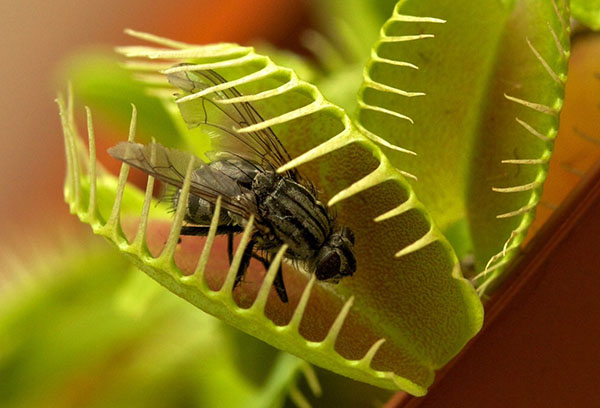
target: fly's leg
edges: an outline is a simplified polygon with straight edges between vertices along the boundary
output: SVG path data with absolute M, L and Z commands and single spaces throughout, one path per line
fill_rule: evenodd
M 231 265 L 233 258 L 233 233 L 228 233 L 228 246 L 227 250 L 229 262 L 230 266 Z
M 236 274 L 233 289 L 239 284 L 248 268 L 251 258 L 255 258 L 263 264 L 266 271 L 269 268 L 272 260 L 261 256 L 253 252 L 255 241 L 251 239 L 244 251 L 240 265 Z M 228 238 L 228 252 L 229 264 L 231 265 L 233 258 L 233 234 L 243 232 L 243 228 L 235 225 L 225 225 L 217 227 L 217 235 L 227 234 Z M 274 279 L 273 285 L 279 297 L 283 303 L 288 303 L 288 298 L 283 279 L 282 266 L 280 263 L 279 269 Z M 181 228 L 180 235 L 191 236 L 207 236 L 209 231 L 209 226 L 185 226 Z
M 279 267 L 278 271 L 274 279 L 274 280 L 273 284 L 278 295 L 283 303 L 287 303 L 288 301 L 287 291 L 286 290 L 283 278 L 282 268 L 282 264 L 280 264 Z
M 288 298 L 287 293 L 283 279 L 282 268 L 282 264 L 280 263 L 278 271 L 274 279 L 273 283 L 274 289 L 275 287 L 276 292 L 283 303 L 288 303 Z M 268 271 L 272 261 L 271 257 L 264 258 L 259 255 L 255 253 L 251 256 L 260 261 L 264 266 L 266 271 Z
M 244 250 L 240 264 L 238 269 L 236 275 L 233 286 L 234 290 L 241 281 L 248 268 L 251 259 L 253 254 L 254 244 L 255 246 L 255 240 L 251 239 L 248 244 Z
M 233 258 L 233 243 L 234 234 L 243 232 L 244 229 L 240 226 L 236 225 L 218 225 L 217 228 L 216 234 L 219 235 L 227 234 L 228 239 L 227 246 L 227 251 L 229 263 L 231 265 Z M 207 236 L 209 232 L 210 227 L 206 226 L 182 226 L 180 233 L 181 236 Z
M 229 264 L 231 264 L 233 257 L 233 236 L 234 234 L 243 232 L 243 228 L 237 225 L 218 225 L 217 228 L 216 234 L 219 235 L 227 234 L 228 238 L 228 249 L 227 249 Z M 182 226 L 180 234 L 182 236 L 207 236 L 209 232 L 210 227 L 206 226 Z

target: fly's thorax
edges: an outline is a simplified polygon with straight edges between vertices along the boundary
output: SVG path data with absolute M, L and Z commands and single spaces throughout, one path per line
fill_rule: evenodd
M 254 194 L 256 194 L 259 199 L 264 199 L 268 197 L 276 189 L 278 182 L 283 178 L 272 171 L 265 171 L 256 174 L 253 181 L 252 186 L 252 190 Z
M 331 233 L 331 217 L 327 209 L 308 189 L 291 179 L 266 172 L 257 175 L 253 184 L 253 191 L 257 196 L 259 214 L 267 225 L 275 240 L 288 245 L 287 255 L 292 259 L 307 260 L 315 256 Z
M 245 188 L 250 189 L 257 174 L 261 172 L 260 167 L 256 164 L 247 160 L 236 158 L 230 158 L 226 159 L 218 160 L 209 163 L 208 167 L 212 170 L 216 171 L 229 177 L 241 186 Z

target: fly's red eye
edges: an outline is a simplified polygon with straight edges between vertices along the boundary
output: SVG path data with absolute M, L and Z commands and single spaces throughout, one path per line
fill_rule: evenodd
M 341 263 L 340 256 L 335 252 L 331 252 L 322 259 L 320 261 L 318 264 L 315 272 L 317 279 L 322 280 L 327 280 L 336 277 L 339 273 Z

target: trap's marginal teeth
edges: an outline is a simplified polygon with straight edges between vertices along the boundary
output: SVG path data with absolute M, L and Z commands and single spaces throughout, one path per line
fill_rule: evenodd
M 325 339 L 321 342 L 322 346 L 334 350 L 335 348 L 335 343 L 346 318 L 354 301 L 354 296 L 351 296 L 346 302 L 339 313 L 331 327 Z
M 137 232 L 135 237 L 129 249 L 133 253 L 142 253 L 147 256 L 150 255 L 149 251 L 147 247 L 146 234 L 150 207 L 152 200 L 155 178 L 151 176 L 148 176 L 143 205 Z M 156 150 L 154 145 L 151 150 L 150 163 L 154 165 L 156 158 Z
M 63 191 L 65 200 L 67 203 L 71 204 L 72 200 L 72 193 L 75 187 L 73 177 L 74 172 L 69 139 L 69 127 L 67 123 L 66 110 L 63 97 L 60 94 L 55 101 L 59 107 L 59 112 L 63 134 L 63 138 L 65 149 L 65 155 L 67 167 L 65 182 Z
M 186 43 L 173 40 L 159 36 L 144 32 L 142 32 L 127 28 L 124 31 L 124 33 L 135 38 L 157 44 L 162 45 L 166 47 L 179 49 L 183 49 L 191 47 L 191 45 Z
M 378 81 L 372 77 L 372 68 L 376 65 L 388 65 L 394 67 L 408 67 L 414 69 L 419 69 L 416 65 L 403 61 L 391 59 L 379 55 L 381 44 L 391 44 L 409 41 L 416 41 L 435 37 L 433 34 L 403 35 L 390 35 L 390 29 L 396 22 L 409 23 L 423 23 L 444 24 L 445 20 L 432 17 L 421 17 L 404 15 L 399 13 L 399 5 L 397 5 L 392 16 L 386 21 L 381 30 L 380 38 L 371 50 L 371 56 L 363 73 L 363 82 L 359 91 L 359 103 L 357 127 L 364 135 L 375 143 L 400 152 L 416 155 L 414 152 L 391 143 L 376 134 L 378 133 L 361 123 L 361 112 L 372 111 L 413 123 L 410 117 L 400 112 L 371 105 L 364 100 L 365 90 L 370 89 L 374 92 L 412 98 L 424 96 L 425 92 L 416 92 L 406 91 L 390 84 Z M 415 176 L 397 169 L 407 177 L 416 178 Z
M 397 252 L 394 256 L 398 258 L 409 254 L 419 250 L 436 241 L 439 240 L 439 237 L 431 227 L 430 229 L 425 235 L 414 242 L 408 245 L 401 250 Z
M 430 17 L 413 16 L 400 14 L 398 10 L 399 6 L 394 9 L 393 15 L 390 19 L 390 21 L 405 22 L 414 22 L 431 23 L 435 23 L 442 24 L 446 23 L 446 20 L 438 18 Z
M 502 160 L 501 163 L 506 164 L 527 165 L 543 165 L 548 164 L 549 159 L 545 158 L 542 158 L 538 159 L 510 159 Z
M 273 64 L 269 64 L 253 73 L 238 79 L 209 87 L 196 93 L 193 93 L 184 97 L 177 99 L 177 103 L 181 103 L 200 98 L 204 96 L 231 88 L 264 78 L 275 72 L 277 68 Z
M 273 282 L 276 275 L 282 262 L 283 256 L 288 247 L 285 243 L 279 250 L 270 265 L 266 275 L 264 278 L 257 296 L 254 302 L 250 308 L 264 313 L 264 311 Z
M 554 40 L 555 44 L 556 47 L 559 53 L 562 57 L 563 61 L 567 62 L 570 55 L 570 51 L 565 50 L 565 49 L 562 45 L 559 38 L 555 31 L 552 27 L 549 21 L 548 20 L 547 25 L 547 26 Z M 557 10 L 555 7 L 555 11 Z M 569 30 L 570 32 L 570 28 L 569 26 Z M 565 74 L 560 74 L 563 75 Z
M 137 121 L 137 109 L 135 105 L 131 103 L 132 110 L 132 114 L 130 122 L 129 132 L 128 137 L 128 141 L 132 144 L 135 140 Z
M 528 212 L 535 208 L 539 202 L 536 200 L 514 211 L 501 214 L 497 215 L 496 218 L 508 218 L 518 216 Z
M 171 74 L 179 72 L 210 70 L 229 67 L 233 67 L 247 63 L 260 61 L 266 65 L 268 62 L 265 57 L 254 54 L 247 54 L 237 58 L 210 63 L 198 64 L 191 64 L 175 66 L 170 66 L 162 71 L 163 74 Z
M 392 381 L 399 389 L 404 390 L 409 390 L 414 389 L 418 386 L 416 384 L 404 378 L 400 377 L 396 375 L 392 372 L 384 372 L 384 376 Z M 425 395 L 425 393 L 412 394 L 416 396 L 421 396 Z M 382 372 L 377 372 L 380 373 Z
M 382 339 L 377 340 L 369 349 L 361 360 L 358 360 L 357 365 L 361 366 L 364 368 L 370 368 L 371 366 L 372 361 L 375 355 L 385 341 L 386 340 L 382 338 Z
M 560 109 L 553 108 L 546 105 L 532 102 L 526 100 L 511 96 L 505 93 L 504 97 L 510 101 L 514 102 L 541 113 L 553 116 L 558 116 Z
M 276 88 L 271 89 L 254 94 L 245 94 L 238 97 L 215 100 L 218 104 L 229 104 L 245 102 L 251 102 L 255 101 L 262 100 L 283 94 L 297 88 L 303 88 L 294 72 L 289 70 L 290 74 L 288 81 L 281 85 Z M 283 72 L 287 72 L 287 70 Z
M 73 89 L 70 82 L 68 88 L 67 113 L 67 119 L 71 129 L 69 133 L 70 136 L 71 152 L 73 160 L 74 175 L 75 195 L 75 206 L 77 210 L 81 209 L 82 200 L 81 187 L 81 180 L 83 176 L 81 164 L 79 160 L 79 152 L 78 145 L 79 139 L 75 129 L 74 112 Z
M 89 197 L 89 203 L 86 222 L 87 222 L 93 225 L 98 222 L 97 195 L 96 152 L 94 128 L 93 127 L 92 114 L 88 106 L 85 107 L 86 112 L 88 133 L 89 155 L 88 161 L 89 165 L 88 171 L 89 173 L 90 190 Z
M 386 64 L 396 66 L 405 67 L 417 70 L 420 68 L 417 65 L 404 61 L 393 60 L 391 59 L 381 57 L 374 51 L 376 50 L 371 50 L 371 59 L 373 62 L 377 62 L 382 64 Z
M 417 155 L 416 152 L 400 147 L 389 142 L 364 127 L 361 123 L 357 121 L 356 126 L 364 136 L 376 143 L 380 145 L 384 146 L 390 149 L 412 155 Z
M 245 228 L 242 237 L 232 261 L 225 281 L 222 287 L 218 291 L 218 293 L 224 293 L 226 297 L 232 298 L 231 297 L 237 273 L 240 267 L 243 254 L 250 240 L 253 230 L 254 216 L 251 215 Z
M 571 31 L 570 25 L 567 21 L 566 23 L 565 20 L 563 16 L 560 12 L 557 4 L 555 0 L 551 0 L 555 13 L 559 21 L 564 32 L 569 35 Z M 567 36 L 568 39 L 568 35 Z
M 516 117 L 515 120 L 524 128 L 531 134 L 543 141 L 546 142 L 554 140 L 555 136 L 555 135 L 551 136 L 547 136 L 538 131 L 526 122 Z
M 196 159 L 194 156 L 190 155 L 190 157 L 185 176 L 183 185 L 180 191 L 177 208 L 175 213 L 174 218 L 165 247 L 160 255 L 157 259 L 158 263 L 167 262 L 172 262 L 174 265 L 174 255 L 178 242 L 186 210 L 192 177 L 192 173 L 195 167 Z
M 381 43 L 389 43 L 404 42 L 430 38 L 434 38 L 434 34 L 421 34 L 417 35 L 412 35 L 394 36 L 390 36 L 384 35 L 380 40 Z
M 116 194 L 112 209 L 108 221 L 97 229 L 97 233 L 107 237 L 116 243 L 123 244 L 124 237 L 121 230 L 120 221 L 120 213 L 124 191 L 129 172 L 129 165 L 123 163 L 120 170 Z
M 566 81 L 566 76 L 559 77 L 552 69 L 549 65 L 544 59 L 528 38 L 525 39 L 529 47 L 536 57 L 553 80 L 561 87 L 565 85 Z
M 416 208 L 417 204 L 416 196 L 412 190 L 410 190 L 409 196 L 407 200 L 402 203 L 398 206 L 378 216 L 374 220 L 375 222 L 379 222 L 387 220 L 404 213 L 414 208 Z
M 288 162 L 284 165 L 277 169 L 277 173 L 283 173 L 302 164 L 316 159 L 326 154 L 330 153 L 358 140 L 358 139 L 353 136 L 351 128 L 348 126 L 341 132 L 335 136 L 304 153 Z
M 300 299 L 296 308 L 289 322 L 285 327 L 286 331 L 288 329 L 294 332 L 299 332 L 299 327 L 307 305 L 314 284 L 316 280 L 316 275 L 313 274 L 304 289 Z
M 415 124 L 414 123 L 413 119 L 408 116 L 398 113 L 398 112 L 372 105 L 366 103 L 362 101 L 362 99 L 358 101 L 359 108 L 367 110 L 371 110 L 377 112 L 383 113 L 400 119 L 409 121 L 411 124 Z
M 81 168 L 79 164 L 77 148 L 77 144 L 73 121 L 72 89 L 69 86 L 68 100 L 66 106 L 62 96 L 57 99 L 59 107 L 63 129 L 66 156 L 67 160 L 67 179 L 65 193 L 65 197 L 68 201 L 70 205 L 70 211 L 73 213 L 78 213 L 80 209 L 81 199 Z
M 314 395 L 318 397 L 322 396 L 322 390 L 316 374 L 311 364 L 307 363 L 308 362 L 304 362 L 301 366 L 301 370 L 304 375 L 306 382 Z
M 205 278 L 204 280 L 205 271 L 214 241 L 215 238 L 220 217 L 222 198 L 218 195 L 216 202 L 208 234 L 206 238 L 205 243 L 196 268 L 193 275 L 196 281 L 202 285 L 206 285 Z
M 99 234 L 107 237 L 120 246 L 126 244 L 127 240 L 121 229 L 120 220 L 120 214 L 123 196 L 129 172 L 130 166 L 124 163 L 123 163 L 119 174 L 118 183 L 115 200 L 108 220 L 105 225 L 98 228 L 96 232 Z M 137 118 L 137 108 L 132 104 L 132 114 L 130 124 L 128 140 L 130 142 L 134 141 L 135 137 Z
M 532 190 L 540 187 L 543 183 L 543 181 L 536 180 L 536 181 L 526 184 L 518 186 L 499 188 L 501 187 L 492 187 L 492 190 L 496 192 L 505 193 L 520 192 Z
M 248 47 L 242 47 L 235 44 L 222 43 L 218 44 L 213 44 L 202 46 L 192 46 L 185 49 L 178 49 L 174 50 L 151 47 L 138 46 L 120 47 L 115 48 L 116 52 L 129 57 L 145 57 L 151 59 L 184 59 L 226 57 L 232 57 L 237 55 L 251 53 L 252 49 Z
M 276 117 L 248 126 L 237 129 L 238 132 L 243 133 L 247 133 L 254 132 L 297 119 L 317 112 L 323 110 L 333 107 L 334 106 L 321 100 L 315 100 L 309 104 Z
M 309 403 L 295 384 L 291 384 L 288 389 L 288 394 L 290 398 L 298 408 L 307 408 L 311 407 L 310 403 Z
M 401 96 L 408 97 L 412 97 L 425 96 L 425 93 L 421 92 L 413 92 L 405 91 L 401 89 L 397 88 L 375 81 L 371 79 L 367 72 L 364 77 L 363 89 L 361 91 L 361 95 L 364 94 L 365 88 L 370 88 L 378 91 L 385 92 Z M 400 115 L 403 119 L 407 119 L 408 117 L 395 112 L 394 111 L 394 116 Z
M 377 168 L 364 177 L 338 193 L 331 198 L 328 203 L 328 206 L 332 206 L 352 196 L 377 185 L 381 184 L 389 178 L 388 166 L 386 161 L 382 160 Z

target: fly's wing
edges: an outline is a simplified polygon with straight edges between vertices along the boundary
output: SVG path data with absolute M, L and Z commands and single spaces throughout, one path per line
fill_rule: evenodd
M 241 133 L 235 130 L 262 122 L 263 118 L 249 102 L 227 103 L 219 103 L 219 100 L 235 98 L 243 96 L 236 88 L 232 87 L 195 99 L 178 103 L 183 118 L 190 127 L 207 126 L 213 139 L 213 145 L 216 150 L 242 157 L 260 164 L 262 168 L 273 171 L 290 161 L 291 157 L 271 128 L 267 128 L 253 132 Z M 223 77 L 213 70 L 185 71 L 173 73 L 167 75 L 169 82 L 180 89 L 193 94 L 210 87 L 228 82 Z M 314 191 L 314 186 L 295 169 L 285 172 L 286 176 Z
M 195 170 L 201 168 L 201 172 L 193 171 L 190 186 L 190 193 L 212 203 L 216 203 L 218 197 L 221 196 L 222 207 L 228 211 L 247 219 L 252 215 L 258 217 L 256 203 L 247 196 L 236 180 L 224 173 L 209 167 L 200 160 L 188 153 L 174 149 L 170 149 L 156 143 L 146 145 L 130 142 L 121 142 L 107 150 L 112 157 L 128 164 L 161 181 L 178 188 L 182 188 L 187 168 L 193 157 Z

